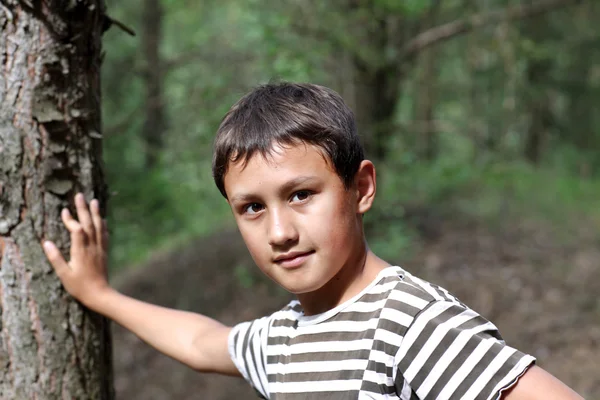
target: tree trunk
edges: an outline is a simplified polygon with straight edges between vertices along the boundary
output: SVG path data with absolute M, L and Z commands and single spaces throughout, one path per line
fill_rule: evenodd
M 436 49 L 431 48 L 425 50 L 420 56 L 420 65 L 422 68 L 417 79 L 418 94 L 416 95 L 415 114 L 415 134 L 417 135 L 418 151 L 420 158 L 429 161 L 434 160 L 438 154 L 438 134 L 435 119 L 436 85 L 437 81 L 436 70 Z
M 417 150 L 420 158 L 428 161 L 432 161 L 437 157 L 439 148 L 437 127 L 434 119 L 435 114 L 437 75 L 437 49 L 433 48 L 425 48 L 418 56 L 416 61 L 418 66 L 417 81 L 417 90 L 415 104 L 415 132 L 417 136 Z M 439 9 L 442 2 L 438 0 L 432 3 L 431 7 L 423 18 L 422 25 L 429 30 L 435 23 Z
M 163 92 L 163 62 L 160 55 L 160 45 L 162 33 L 162 21 L 163 11 L 159 0 L 146 0 L 143 5 L 142 22 L 143 26 L 142 45 L 145 61 L 144 77 L 146 92 L 144 109 L 145 113 L 142 135 L 145 146 L 145 164 L 148 169 L 155 166 L 158 160 L 158 156 L 164 142 L 163 137 L 166 126 L 165 118 Z
M 551 106 L 549 87 L 554 59 L 550 56 L 534 55 L 528 60 L 526 72 L 527 91 L 526 96 L 526 108 L 529 115 L 529 124 L 524 142 L 523 154 L 525 159 L 533 165 L 539 164 L 543 155 L 542 151 L 553 123 L 553 114 Z M 531 22 L 524 29 L 526 37 L 538 45 L 543 45 L 543 41 L 551 39 L 555 36 L 546 20 L 539 19 Z
M 393 126 L 394 122 L 393 118 L 396 110 L 401 80 L 399 67 L 395 59 L 391 62 L 382 60 L 376 65 L 368 64 L 355 53 L 351 59 L 354 66 L 354 97 L 355 112 L 358 131 L 362 138 L 366 157 L 375 160 L 383 162 L 387 154 L 388 141 L 394 132 Z M 373 30 L 364 45 L 376 50 L 376 54 L 385 54 L 385 50 L 390 44 L 389 30 L 395 19 L 383 15 L 373 20 Z
M 355 77 L 355 101 L 356 107 L 355 111 L 358 131 L 362 138 L 367 158 L 383 162 L 387 155 L 388 141 L 394 132 L 393 125 L 393 119 L 399 93 L 400 78 L 392 73 L 396 68 L 386 67 L 380 67 L 373 71 L 357 66 Z
M 543 146 L 545 143 L 548 132 L 551 127 L 553 119 L 552 112 L 550 108 L 550 98 L 544 89 L 537 89 L 543 92 L 536 95 L 528 103 L 530 122 L 526 135 L 524 149 L 524 158 L 533 165 L 537 165 L 541 161 Z M 546 65 L 534 65 L 528 66 L 528 72 L 529 80 L 533 86 L 535 80 L 530 77 L 540 69 L 547 70 Z
M 75 192 L 82 191 L 89 200 L 93 196 L 106 204 L 106 190 L 101 169 L 101 138 L 100 93 L 101 35 L 105 22 L 103 0 L 80 0 L 76 2 L 1 0 L 0 5 L 0 331 L 0 399 L 110 399 L 114 397 L 112 385 L 111 345 L 107 320 L 86 310 L 66 293 L 45 258 L 41 245 L 44 239 L 53 240 L 66 254 L 70 238 L 58 215 L 63 207 L 70 206 Z

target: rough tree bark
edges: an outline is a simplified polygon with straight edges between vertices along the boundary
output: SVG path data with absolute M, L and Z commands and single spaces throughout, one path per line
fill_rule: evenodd
M 40 245 L 44 239 L 51 239 L 67 254 L 69 238 L 58 215 L 62 207 L 69 206 L 75 192 L 82 191 L 88 199 L 93 196 L 106 204 L 106 191 L 101 170 L 101 135 L 99 67 L 101 63 L 101 34 L 107 23 L 103 0 L 48 1 L 0 0 L 0 338 L 0 399 L 113 399 L 111 345 L 107 320 L 84 309 L 65 293 L 45 257 Z

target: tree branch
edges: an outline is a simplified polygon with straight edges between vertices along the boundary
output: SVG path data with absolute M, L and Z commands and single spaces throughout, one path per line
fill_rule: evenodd
M 407 42 L 403 49 L 402 53 L 404 57 L 411 56 L 430 46 L 481 27 L 499 22 L 516 20 L 535 16 L 563 7 L 581 2 L 581 0 L 540 0 L 534 4 L 528 5 L 520 5 L 500 10 L 484 13 L 478 13 L 464 19 L 453 21 L 433 28 L 419 34 Z
M 203 48 L 193 51 L 189 51 L 173 57 L 164 61 L 163 66 L 165 72 L 170 72 L 170 71 L 197 61 L 208 62 L 224 62 L 234 64 L 249 62 L 255 58 L 249 54 L 230 53 L 219 57 L 219 53 L 212 53 Z
M 135 31 L 127 26 L 123 23 L 105 14 L 104 13 L 103 32 L 104 32 L 108 30 L 112 25 L 114 25 L 118 27 L 125 32 L 132 36 L 136 36 L 136 35 Z

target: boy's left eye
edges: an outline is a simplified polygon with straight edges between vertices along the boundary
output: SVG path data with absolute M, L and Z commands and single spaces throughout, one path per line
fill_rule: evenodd
M 310 197 L 311 193 L 309 191 L 303 190 L 304 191 L 299 191 L 294 194 L 291 199 L 293 201 L 302 201 L 306 200 Z

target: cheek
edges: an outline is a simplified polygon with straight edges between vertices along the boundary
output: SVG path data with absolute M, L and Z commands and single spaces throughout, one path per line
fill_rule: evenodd
M 327 206 L 313 225 L 313 231 L 319 237 L 315 237 L 323 247 L 334 253 L 344 252 L 348 250 L 348 244 L 355 235 L 356 221 L 356 216 L 350 203 L 345 196 L 334 198 Z

